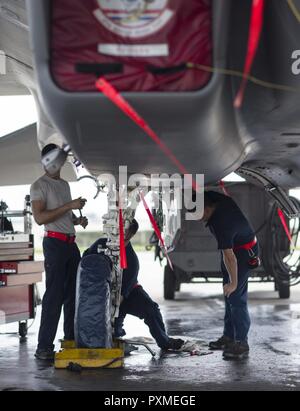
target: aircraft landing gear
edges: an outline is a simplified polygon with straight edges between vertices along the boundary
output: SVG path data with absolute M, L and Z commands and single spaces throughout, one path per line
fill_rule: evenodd
M 119 210 L 120 206 L 122 210 L 124 231 L 128 228 L 135 216 L 135 208 L 130 208 L 131 201 L 139 202 L 138 196 L 133 198 L 135 192 L 127 194 L 129 195 L 121 198 L 122 194 L 121 189 L 117 190 L 116 186 L 110 183 L 108 185 L 108 213 L 103 216 L 103 231 L 108 240 L 106 254 L 111 260 L 112 264 L 111 283 L 111 322 L 113 327 L 115 318 L 117 318 L 119 314 L 119 309 L 121 302 L 122 275 L 123 271 L 120 265 L 120 253 Z

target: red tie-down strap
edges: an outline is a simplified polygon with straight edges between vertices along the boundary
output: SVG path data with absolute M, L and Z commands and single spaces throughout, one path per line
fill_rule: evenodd
M 279 207 L 277 210 L 277 212 L 279 217 L 285 232 L 293 248 L 295 249 L 296 247 L 293 240 L 287 223 L 283 212 Z
M 151 223 L 156 235 L 158 238 L 161 244 L 161 246 L 167 259 L 169 265 L 172 270 L 173 270 L 173 266 L 171 261 L 168 255 L 166 247 L 161 233 L 153 215 L 150 210 L 148 205 L 142 192 L 140 192 L 140 197 L 143 203 L 145 209 L 147 213 Z
M 258 47 L 259 42 L 263 26 L 264 10 L 265 4 L 265 0 L 253 0 L 252 3 L 251 19 L 250 24 L 248 40 L 248 46 L 245 65 L 244 69 L 243 78 L 239 91 L 235 99 L 234 104 L 234 108 L 240 108 L 242 105 L 247 82 L 253 63 Z
M 125 244 L 124 233 L 123 217 L 121 208 L 119 208 L 119 236 L 120 256 L 120 265 L 121 269 L 127 269 L 127 261 Z
M 188 171 L 183 164 L 179 161 L 171 150 L 167 146 L 151 128 L 148 123 L 144 120 L 116 89 L 105 79 L 102 77 L 96 81 L 96 88 L 100 91 L 118 107 L 151 138 L 161 150 L 177 168 L 181 174 L 185 174 L 189 175 Z M 196 182 L 192 178 L 192 187 L 199 192 L 199 188 Z
M 130 118 L 134 122 L 155 142 L 160 149 L 178 169 L 180 173 L 190 175 L 184 166 L 176 157 L 173 153 L 152 129 L 147 123 L 134 109 L 114 87 L 105 79 L 102 77 L 96 81 L 96 88 L 104 94 L 108 98 Z M 171 269 L 173 270 L 172 263 L 167 253 L 166 247 L 160 231 L 142 193 L 140 195 L 144 206 L 148 215 L 154 230 L 160 242 Z M 126 253 L 124 241 L 124 231 L 122 217 L 122 210 L 120 208 L 119 213 L 120 247 L 120 260 L 121 268 L 127 268 Z M 199 186 L 191 177 L 191 183 L 194 190 L 199 191 Z

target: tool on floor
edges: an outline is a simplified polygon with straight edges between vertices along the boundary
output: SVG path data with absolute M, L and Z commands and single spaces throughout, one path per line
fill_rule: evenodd
M 147 343 L 143 341 L 130 339 L 131 340 L 119 340 L 126 344 L 131 344 L 137 346 L 142 346 L 146 348 L 149 351 L 153 358 L 156 356 L 156 352 L 151 349 Z
M 190 352 L 190 356 L 204 356 L 208 355 L 213 354 L 213 351 L 202 352 L 198 350 L 195 350 Z

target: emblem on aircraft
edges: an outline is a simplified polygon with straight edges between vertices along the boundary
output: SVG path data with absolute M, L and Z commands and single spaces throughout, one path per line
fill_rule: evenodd
M 174 13 L 168 6 L 169 0 L 96 0 L 97 8 L 94 12 L 94 14 L 98 21 L 108 30 L 122 37 L 133 38 L 131 39 L 149 36 L 161 30 L 171 19 Z

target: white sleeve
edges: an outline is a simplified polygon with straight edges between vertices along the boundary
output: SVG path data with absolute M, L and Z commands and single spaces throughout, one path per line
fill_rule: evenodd
M 33 183 L 30 188 L 30 197 L 31 201 L 38 201 L 43 200 L 41 201 L 46 201 L 46 196 L 41 186 L 38 181 L 34 183 Z

